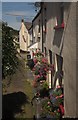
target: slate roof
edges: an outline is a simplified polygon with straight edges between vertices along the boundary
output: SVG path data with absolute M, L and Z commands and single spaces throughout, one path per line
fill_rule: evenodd
M 24 22 L 24 23 L 26 27 L 28 31 L 32 25 L 32 23 L 30 22 Z

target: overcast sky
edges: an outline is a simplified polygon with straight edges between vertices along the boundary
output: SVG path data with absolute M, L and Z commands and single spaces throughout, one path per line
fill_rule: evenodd
M 21 25 L 21 20 L 23 17 L 25 21 L 30 22 L 31 22 L 34 17 L 37 13 L 35 12 L 35 8 L 33 3 L 23 2 L 3 2 L 2 5 L 2 19 L 3 21 L 9 23 L 7 24 L 15 29 L 19 30 Z

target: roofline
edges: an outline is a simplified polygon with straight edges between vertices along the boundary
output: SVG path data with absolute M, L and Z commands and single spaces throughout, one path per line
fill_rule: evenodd
M 31 28 L 33 27 L 32 23 L 31 26 L 28 30 L 28 31 L 32 29 Z
M 40 15 L 42 8 L 41 8 L 37 14 L 32 21 L 32 24 L 34 22 L 36 18 Z
M 33 43 L 28 46 L 28 48 L 29 48 L 35 44 L 39 42 L 37 41 Z

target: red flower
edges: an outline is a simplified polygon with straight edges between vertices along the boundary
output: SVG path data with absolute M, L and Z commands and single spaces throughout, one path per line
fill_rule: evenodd
M 38 75 L 37 78 L 40 78 L 40 75 Z
M 34 55 L 35 57 L 37 53 L 34 53 Z
M 35 55 L 33 51 L 32 53 L 33 57 Z
M 64 28 L 64 22 L 62 22 L 61 26 Z
M 64 107 L 61 103 L 59 106 L 59 107 L 61 111 L 61 114 L 64 115 Z

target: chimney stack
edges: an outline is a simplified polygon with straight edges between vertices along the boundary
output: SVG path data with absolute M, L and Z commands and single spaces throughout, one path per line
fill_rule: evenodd
M 24 19 L 22 19 L 21 22 L 24 22 Z

